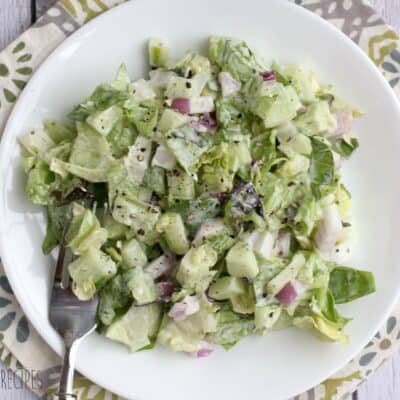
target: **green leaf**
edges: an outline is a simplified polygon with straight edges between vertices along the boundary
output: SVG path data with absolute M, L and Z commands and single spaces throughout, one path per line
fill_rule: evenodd
M 354 138 L 350 138 L 350 140 L 342 139 L 338 140 L 334 145 L 336 152 L 346 159 L 350 157 L 355 150 L 359 147 L 359 144 L 358 139 L 353 137 Z
M 12 353 L 8 354 L 4 360 L 2 360 L 4 364 L 5 364 L 9 367 L 10 367 L 13 360 L 12 354 L 10 354 Z
M 11 303 L 11 301 L 5 298 L 1 297 L 0 298 L 0 308 L 1 308 L 5 307 Z
M 400 51 L 399 51 L 396 49 L 394 49 L 391 53 L 390 55 L 393 60 L 400 64 Z
M 336 309 L 334 296 L 330 290 L 325 288 L 321 288 L 316 290 L 315 290 L 313 298 L 318 305 L 319 310 L 323 317 L 324 317 L 339 327 L 343 327 L 349 320 L 341 316 Z
M 254 332 L 254 321 L 231 311 L 226 311 L 222 310 L 217 313 L 217 331 L 210 335 L 211 341 L 212 341 L 221 345 L 228 349 L 235 345 L 239 341 L 244 337 L 250 335 Z
M 391 73 L 395 73 L 398 72 L 398 71 L 394 64 L 393 64 L 389 62 L 385 62 L 383 63 L 382 64 L 382 68 L 387 71 Z
M 0 287 L 6 292 L 10 294 L 13 294 L 13 292 L 10 285 L 8 280 L 6 276 L 1 276 L 0 279 Z
M 26 85 L 27 82 L 21 80 L 13 79 L 13 83 L 21 90 L 23 90 Z
M 367 271 L 361 271 L 346 267 L 336 267 L 331 273 L 330 278 L 329 287 L 337 304 L 347 303 L 356 299 L 375 292 L 375 282 L 373 274 Z
M 17 327 L 16 336 L 18 343 L 22 343 L 26 342 L 29 336 L 30 332 L 29 325 L 27 320 L 25 316 L 22 316 L 18 323 Z
M 7 101 L 11 103 L 15 102 L 17 98 L 16 97 L 14 93 L 9 90 L 5 88 L 4 88 L 3 92 L 5 97 Z
M 1 63 L 0 66 L 0 76 L 4 77 L 8 75 L 9 74 L 9 70 L 7 66 L 5 64 Z
M 13 53 L 16 53 L 24 49 L 25 48 L 25 44 L 24 42 L 20 42 L 20 44 L 19 42 L 13 50 Z
M 18 69 L 15 71 L 23 75 L 31 75 L 33 71 L 32 68 L 28 67 L 23 67 Z
M 16 312 L 10 312 L 0 319 L 0 331 L 4 331 L 8 329 L 14 320 L 16 315 Z
M 309 173 L 312 183 L 318 185 L 330 185 L 333 183 L 334 175 L 334 161 L 332 152 L 327 144 L 320 140 L 314 137 L 311 138 L 312 147 L 312 151 L 310 163 Z
M 27 53 L 28 54 L 25 54 L 21 56 L 17 59 L 17 62 L 26 62 L 31 60 L 32 59 L 32 55 Z
M 396 79 L 392 79 L 389 83 L 392 88 L 393 88 L 399 83 L 400 79 L 400 78 L 394 78 Z
M 202 223 L 207 220 L 214 218 L 218 216 L 222 210 L 220 202 L 216 197 L 213 197 L 200 197 L 193 201 L 184 201 L 174 202 L 174 205 L 168 210 L 170 211 L 179 213 L 182 217 L 188 230 L 190 236 L 193 236 Z

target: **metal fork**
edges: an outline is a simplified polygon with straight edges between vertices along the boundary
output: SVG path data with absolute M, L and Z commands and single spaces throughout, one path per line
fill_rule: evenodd
M 98 298 L 96 295 L 92 300 L 86 301 L 80 301 L 73 293 L 69 285 L 69 276 L 65 266 L 65 261 L 67 254 L 65 234 L 66 236 L 67 227 L 65 227 L 63 234 L 57 261 L 53 288 L 51 298 L 49 315 L 50 323 L 57 332 L 63 338 L 65 350 L 63 364 L 61 373 L 58 393 L 54 395 L 54 399 L 61 400 L 72 400 L 77 398 L 73 393 L 73 387 L 74 371 L 76 348 L 79 342 L 95 330 L 97 325 L 96 320 L 96 312 L 98 304 Z

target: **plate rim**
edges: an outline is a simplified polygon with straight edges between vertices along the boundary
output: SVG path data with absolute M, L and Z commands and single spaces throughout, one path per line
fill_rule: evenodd
M 146 0 L 137 0 L 133 1 L 127 1 L 116 6 L 99 15 L 79 28 L 54 49 L 39 66 L 20 95 L 7 119 L 0 142 L 0 178 L 6 169 L 5 161 L 5 147 L 4 143 L 13 132 L 12 127 L 24 99 L 29 96 L 38 79 L 58 55 L 73 44 L 84 39 L 85 35 L 108 19 L 112 19 L 114 15 L 136 5 L 139 1 L 143 2 Z M 394 91 L 381 73 L 378 68 L 359 46 L 340 30 L 328 21 L 309 10 L 288 0 L 268 0 L 273 1 L 281 7 L 291 9 L 301 15 L 301 18 L 308 18 L 317 22 L 335 35 L 337 39 L 345 42 L 351 47 L 353 52 L 357 52 L 371 72 L 375 74 L 385 88 L 387 97 L 396 107 L 400 118 L 400 102 Z M 37 315 L 33 306 L 26 300 L 13 272 L 6 248 L 6 233 L 0 223 L 0 253 L 5 273 L 9 281 L 15 296 L 23 312 L 40 336 L 53 351 L 61 356 L 63 350 L 41 326 L 41 317 Z M 339 365 L 332 369 L 323 380 L 327 379 L 348 364 L 365 346 L 371 340 L 375 334 L 384 324 L 400 297 L 400 282 L 396 292 L 385 311 L 370 330 L 365 340 L 358 344 L 353 352 Z M 82 373 L 87 379 L 121 397 L 127 396 L 120 392 L 110 381 L 102 383 L 95 381 L 90 369 L 81 368 L 77 363 L 76 370 Z M 0 180 L 0 221 L 6 212 L 3 190 L 4 180 Z M 300 392 L 292 393 L 290 397 L 296 396 L 313 388 L 322 383 L 321 379 L 313 383 L 307 383 Z

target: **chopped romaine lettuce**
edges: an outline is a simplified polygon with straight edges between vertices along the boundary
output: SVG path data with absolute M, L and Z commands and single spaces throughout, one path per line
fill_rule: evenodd
M 249 335 L 253 333 L 255 328 L 253 320 L 246 317 L 241 316 L 231 311 L 226 310 L 222 310 L 217 313 L 217 331 L 209 336 L 210 340 L 223 346 L 227 349 L 232 347 L 244 337 Z
M 93 297 L 96 291 L 115 275 L 117 271 L 116 265 L 111 258 L 101 251 L 97 249 L 88 248 L 88 250 L 73 261 L 68 267 L 69 273 L 73 281 L 72 289 L 75 295 L 81 300 L 88 300 Z
M 84 253 L 90 249 L 99 249 L 107 239 L 107 230 L 101 227 L 96 215 L 91 211 L 83 207 L 77 203 L 74 202 L 72 210 L 72 219 L 68 230 L 66 236 L 67 243 L 74 253 L 75 254 L 79 255 Z
M 342 342 L 348 341 L 344 329 L 348 319 L 338 313 L 336 306 L 376 291 L 372 273 L 343 266 L 352 234 L 351 195 L 341 182 L 340 166 L 360 144 L 352 134 L 354 119 L 363 114 L 339 98 L 331 86 L 321 84 L 314 73 L 299 64 L 267 64 L 242 41 L 226 37 L 210 38 L 208 55 L 189 50 L 180 61 L 173 61 L 165 39 L 153 37 L 148 42 L 149 75 L 132 82 L 125 65 L 121 65 L 113 81 L 99 86 L 68 115 L 70 122 L 45 121 L 42 126 L 20 138 L 23 168 L 27 175 L 26 192 L 30 202 L 47 207 L 47 231 L 41 248 L 46 255 L 59 244 L 66 229 L 66 243 L 76 257 L 69 267 L 74 294 L 84 301 L 98 292 L 100 299 L 98 311 L 99 330 L 109 338 L 127 345 L 133 351 L 151 348 L 158 342 L 173 350 L 203 356 L 211 353 L 210 342 L 218 343 L 228 348 L 252 333 L 262 334 L 293 325 L 309 329 L 324 339 Z
M 106 331 L 105 336 L 110 339 L 121 343 L 127 346 L 131 352 L 139 350 L 151 344 L 151 341 L 156 333 L 160 322 L 160 306 L 156 304 L 151 304 L 149 305 L 137 307 L 133 305 L 122 317 L 111 324 Z
M 346 303 L 354 300 L 358 298 L 375 292 L 375 282 L 372 272 L 356 270 L 351 268 L 337 266 L 331 273 L 329 283 L 329 287 L 337 304 Z

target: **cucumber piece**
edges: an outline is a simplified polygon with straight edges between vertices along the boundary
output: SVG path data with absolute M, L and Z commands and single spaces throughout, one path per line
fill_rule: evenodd
M 236 277 L 240 278 L 245 277 L 251 279 L 255 277 L 258 274 L 259 270 L 256 258 L 254 253 L 245 242 L 238 242 L 230 249 L 226 257 L 227 269 L 230 275 Z
M 153 37 L 149 39 L 148 46 L 148 51 L 149 63 L 151 67 L 166 67 L 168 64 L 170 56 L 169 55 L 169 48 L 167 42 L 164 38 L 157 37 Z
M 156 230 L 160 233 L 164 234 L 164 237 L 171 251 L 179 255 L 184 255 L 189 249 L 189 242 L 187 238 L 186 231 L 184 223 L 180 214 L 176 213 L 169 212 L 162 215 L 156 225 Z

